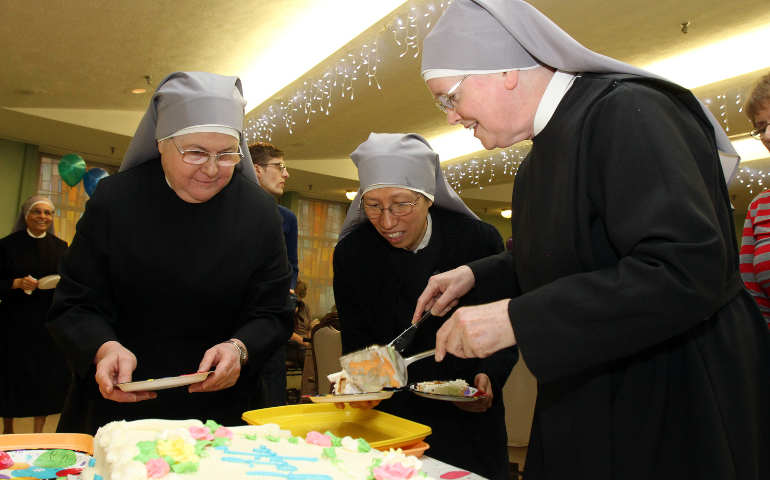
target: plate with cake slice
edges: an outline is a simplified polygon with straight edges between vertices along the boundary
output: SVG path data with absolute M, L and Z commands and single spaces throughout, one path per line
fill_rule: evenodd
M 409 390 L 413 393 L 422 397 L 436 400 L 458 402 L 471 402 L 486 398 L 486 393 L 479 391 L 477 388 L 469 386 L 464 380 L 459 379 L 450 381 L 433 381 L 419 382 L 409 385 Z

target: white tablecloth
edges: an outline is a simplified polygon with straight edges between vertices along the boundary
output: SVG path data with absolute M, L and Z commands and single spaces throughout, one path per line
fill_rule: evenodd
M 425 455 L 420 458 L 422 462 L 422 471 L 432 478 L 438 480 L 448 480 L 452 479 L 467 480 L 483 480 L 486 478 L 476 474 L 445 463 Z

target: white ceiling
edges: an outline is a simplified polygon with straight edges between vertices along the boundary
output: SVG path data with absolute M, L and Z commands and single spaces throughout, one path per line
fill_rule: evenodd
M 131 95 L 130 89 L 145 86 L 150 92 L 163 76 L 176 70 L 202 70 L 242 76 L 247 97 L 263 103 L 250 113 L 253 117 L 280 98 L 292 96 L 307 79 L 317 78 L 342 56 L 377 37 L 381 60 L 377 77 L 382 88 L 368 87 L 364 79 L 355 84 L 355 100 L 337 100 L 330 115 L 313 115 L 309 124 L 300 117 L 292 135 L 279 127 L 270 139 L 285 151 L 292 175 L 288 188 L 310 196 L 344 201 L 343 190 L 356 188 L 355 171 L 347 155 L 373 131 L 392 132 L 415 131 L 429 138 L 450 130 L 434 107 L 419 75 L 419 59 L 399 56 L 400 51 L 387 28 L 414 4 L 421 8 L 441 0 L 415 0 L 388 14 L 399 1 L 367 0 L 178 0 L 136 0 L 129 2 L 110 0 L 3 0 L 0 10 L 0 58 L 4 59 L 0 90 L 0 137 L 40 145 L 41 151 L 56 154 L 78 152 L 88 161 L 118 165 L 151 94 Z M 586 46 L 638 66 L 770 23 L 770 11 L 765 0 L 737 0 L 730 2 L 711 0 L 541 0 L 531 2 Z M 501 209 L 509 201 L 513 176 L 498 172 L 492 182 L 483 181 L 484 189 L 465 181 L 462 196 L 475 208 Z M 695 89 L 700 99 L 713 99 L 718 110 L 718 94 L 734 100 L 736 94 L 746 94 L 762 70 Z M 730 135 L 743 136 L 751 127 L 735 103 L 728 101 L 726 106 Z M 740 185 L 731 187 L 738 209 L 750 194 Z M 295 61 L 300 52 L 311 52 L 312 69 Z M 761 56 L 766 45 L 745 45 L 745 49 Z M 349 18 L 363 11 L 369 18 L 354 24 Z M 454 164 L 488 155 L 482 152 L 450 162 Z M 761 160 L 748 164 L 757 169 L 769 167 Z M 331 40 L 325 51 L 317 47 L 321 40 Z M 681 22 L 690 22 L 687 35 L 681 32 Z M 720 58 L 714 58 L 713 69 L 720 69 Z

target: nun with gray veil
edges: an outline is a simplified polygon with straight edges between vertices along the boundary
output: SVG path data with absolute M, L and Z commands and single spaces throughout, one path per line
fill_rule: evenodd
M 387 344 L 409 326 L 416 300 L 431 275 L 504 250 L 501 237 L 494 227 L 480 220 L 463 202 L 447 182 L 440 167 L 438 156 L 423 137 L 416 134 L 395 134 L 373 133 L 350 155 L 358 170 L 360 188 L 348 211 L 333 257 L 335 299 L 342 326 L 342 351 L 347 353 L 376 344 Z M 463 379 L 488 395 L 482 400 L 465 403 L 441 401 L 419 397 L 407 391 L 397 393 L 377 406 L 380 410 L 430 426 L 433 432 L 428 439 L 431 457 L 493 479 L 509 479 L 502 388 L 516 359 L 516 349 L 505 349 L 487 359 L 461 359 L 450 356 L 440 364 L 429 358 L 409 366 L 409 382 Z M 444 319 L 432 317 L 422 323 L 413 342 L 404 352 L 404 356 L 433 348 L 437 331 Z M 463 300 L 475 303 L 488 301 L 490 292 L 479 291 Z
M 643 479 L 722 478 L 754 480 L 770 478 L 770 355 L 765 323 L 739 275 L 737 244 L 727 186 L 739 162 L 727 136 L 708 110 L 688 90 L 653 74 L 588 50 L 523 0 L 454 0 L 424 40 L 421 74 L 448 123 L 471 129 L 487 149 L 504 148 L 529 138 L 533 146 L 517 171 L 512 195 L 512 251 L 484 258 L 432 277 L 415 306 L 413 320 L 426 310 L 442 316 L 459 300 L 469 305 L 452 312 L 436 335 L 436 360 L 442 362 L 451 357 L 482 358 L 515 345 L 539 383 L 524 476 L 530 479 Z M 491 303 L 467 302 L 468 295 L 499 289 L 503 283 L 508 291 Z
M 200 72 L 175 72 L 159 83 L 117 174 L 104 179 L 88 201 L 71 246 L 61 265 L 61 278 L 49 316 L 49 329 L 67 354 L 74 377 L 59 424 L 59 431 L 92 433 L 110 420 L 151 418 L 182 419 L 207 417 L 224 424 L 239 425 L 242 412 L 249 409 L 259 366 L 291 333 L 286 296 L 291 274 L 282 237 L 281 220 L 273 199 L 259 187 L 243 136 L 244 101 L 239 78 Z M 118 384 L 211 371 L 205 380 L 186 386 L 156 391 L 124 391 Z
M 47 415 L 60 412 L 69 383 L 69 374 L 64 363 L 64 356 L 54 343 L 45 326 L 46 315 L 51 305 L 59 263 L 67 248 L 66 242 L 55 235 L 53 219 L 56 207 L 48 197 L 36 195 L 27 199 L 22 205 L 12 233 L 0 240 L 0 369 L 0 415 L 4 420 L 3 434 L 14 434 L 13 419 L 20 417 L 34 417 L 34 433 L 42 432 Z

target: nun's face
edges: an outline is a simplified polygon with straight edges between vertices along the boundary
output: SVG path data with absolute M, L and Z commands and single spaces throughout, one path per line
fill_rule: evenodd
M 455 108 L 446 111 L 448 123 L 452 125 L 460 124 L 467 129 L 472 129 L 475 137 L 479 139 L 486 149 L 504 148 L 523 140 L 531 138 L 534 113 L 521 108 L 518 96 L 515 91 L 518 82 L 519 72 L 513 71 L 504 73 L 471 75 L 465 79 L 452 96 Z M 447 93 L 462 77 L 446 77 L 427 80 L 427 85 L 434 97 Z
M 362 206 L 368 218 L 380 235 L 394 247 L 412 250 L 418 246 L 424 235 L 427 227 L 427 216 L 431 202 L 421 194 L 407 189 L 391 187 L 384 187 L 369 191 L 363 197 Z M 400 214 L 395 216 L 393 210 Z
M 222 166 L 210 157 L 205 163 L 198 165 L 185 163 L 173 142 L 183 150 L 201 150 L 211 153 L 238 152 L 238 140 L 229 135 L 218 133 L 192 133 L 165 140 L 158 144 L 158 148 L 161 154 L 161 162 L 167 180 L 179 198 L 189 203 L 199 203 L 206 202 L 222 190 L 229 183 L 236 165 Z
M 47 203 L 36 203 L 30 210 L 25 219 L 27 227 L 34 235 L 40 235 L 48 230 L 53 220 L 54 208 Z

